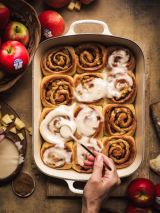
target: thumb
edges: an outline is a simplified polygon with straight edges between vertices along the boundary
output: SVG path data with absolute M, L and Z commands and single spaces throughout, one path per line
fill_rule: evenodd
M 93 169 L 92 178 L 99 180 L 100 180 L 101 176 L 102 178 L 103 164 L 103 158 L 101 154 L 98 154 L 96 157 L 95 162 L 94 160 L 94 165 Z

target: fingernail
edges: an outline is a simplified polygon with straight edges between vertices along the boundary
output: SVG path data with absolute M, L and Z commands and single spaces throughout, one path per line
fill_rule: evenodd
M 98 161 L 96 162 L 101 162 L 102 160 L 102 156 L 100 155 L 98 155 L 96 159 Z

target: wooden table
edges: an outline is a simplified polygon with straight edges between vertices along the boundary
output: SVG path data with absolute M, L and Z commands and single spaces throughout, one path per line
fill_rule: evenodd
M 159 29 L 160 23 L 160 16 L 159 12 L 160 8 L 160 1 L 156 0 L 152 1 L 148 0 L 141 1 L 133 0 L 97 0 L 94 4 L 83 9 L 79 12 L 69 12 L 66 8 L 59 11 L 63 15 L 66 22 L 66 32 L 73 21 L 80 19 L 95 19 L 102 20 L 108 23 L 110 29 L 113 34 L 122 37 L 128 38 L 139 44 L 143 51 L 145 58 L 146 72 L 146 106 L 145 111 L 146 117 L 145 124 L 146 134 L 145 141 L 146 145 L 145 158 L 140 170 L 134 175 L 134 178 L 139 176 L 144 177 L 150 177 L 155 183 L 159 181 L 159 177 L 149 170 L 148 163 L 149 159 L 155 157 L 160 151 L 160 145 L 149 117 L 149 104 L 160 100 L 160 71 L 159 67 L 160 55 L 160 33 Z M 36 189 L 34 193 L 31 197 L 25 199 L 21 199 L 14 195 L 11 189 L 11 185 L 9 184 L 0 188 L 0 213 L 38 213 L 77 213 L 81 211 L 81 198 L 69 199 L 46 199 L 46 181 L 47 177 L 43 175 L 36 169 L 34 167 L 32 155 L 32 150 L 31 137 L 27 134 L 28 140 L 27 156 L 23 170 L 33 175 L 36 181 Z M 8 93 L 2 96 L 1 99 L 5 101 L 13 107 L 25 122 L 28 127 L 32 125 L 32 67 L 30 66 L 21 81 Z M 119 209 L 123 211 L 127 203 L 125 198 L 118 198 L 114 197 L 105 202 L 104 206 L 113 208 L 116 203 L 116 209 Z M 32 3 L 39 13 L 44 6 L 42 2 L 37 0 Z M 124 193 L 127 184 L 123 184 L 122 188 L 116 192 L 118 193 Z M 131 177 L 123 181 L 124 183 L 128 183 L 133 177 L 132 175 Z M 84 30 L 92 31 L 92 28 L 88 27 Z M 84 29 L 80 29 L 81 33 Z

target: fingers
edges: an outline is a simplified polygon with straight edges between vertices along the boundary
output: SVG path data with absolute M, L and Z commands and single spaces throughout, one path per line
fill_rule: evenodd
M 85 162 L 84 160 L 84 165 L 86 166 L 93 167 L 94 163 L 94 162 L 86 160 Z
M 94 162 L 93 172 L 91 177 L 93 178 L 91 179 L 100 180 L 101 179 L 103 170 L 103 159 L 102 154 L 98 154 L 96 157 L 95 161 Z

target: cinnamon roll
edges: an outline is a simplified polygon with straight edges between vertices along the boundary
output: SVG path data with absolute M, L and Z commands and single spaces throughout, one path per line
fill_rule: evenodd
M 69 127 L 72 134 L 74 134 L 76 130 L 76 124 L 74 120 L 73 111 L 74 105 L 72 106 L 68 106 L 62 105 L 54 109 L 46 109 L 42 112 L 41 119 L 42 120 L 40 124 L 40 133 L 44 140 L 55 145 L 60 148 L 64 148 L 66 142 L 71 140 L 71 138 L 66 138 L 61 130 L 62 127 L 67 126 Z
M 104 96 L 104 90 L 103 83 L 104 85 L 103 78 L 102 74 L 98 73 L 84 73 L 86 74 L 76 75 L 75 74 L 74 81 L 75 92 L 74 93 L 77 101 L 83 103 L 102 103 Z
M 123 70 L 128 70 L 132 71 L 134 70 L 136 65 L 135 58 L 133 54 L 130 50 L 130 49 L 120 46 L 115 46 L 107 48 L 107 68 L 110 70 L 112 70 L 116 68 L 119 68 Z
M 108 91 L 107 95 L 106 96 L 109 100 L 111 102 L 120 104 L 125 103 L 133 103 L 135 99 L 137 90 L 136 85 L 135 77 L 133 73 L 131 71 L 127 72 L 112 71 L 112 73 L 110 73 L 107 75 L 106 84 L 107 86 L 106 91 Z
M 103 153 L 113 160 L 117 168 L 120 169 L 127 167 L 132 164 L 136 156 L 136 145 L 134 140 L 133 137 L 123 135 L 125 136 L 115 136 L 109 137 L 104 139 L 103 144 Z
M 76 56 L 73 47 L 65 46 L 63 47 L 57 47 L 50 50 L 45 54 L 41 61 L 41 68 L 44 75 L 59 74 L 63 74 L 72 75 L 75 73 L 76 69 Z
M 76 171 L 80 173 L 90 173 L 92 172 L 92 168 L 88 168 L 84 166 L 84 162 L 87 158 L 88 153 L 89 154 L 80 144 L 76 143 L 74 143 L 73 150 L 73 159 L 72 168 Z M 87 148 L 93 151 L 101 152 L 102 150 L 102 146 L 101 142 L 93 138 L 92 138 L 86 142 L 85 137 L 83 140 L 82 138 L 82 143 L 84 143 Z
M 73 143 L 71 142 L 67 143 L 64 148 L 61 148 L 57 147 L 53 144 L 51 144 L 46 142 L 42 144 L 40 155 L 41 153 L 41 158 L 45 165 L 47 165 L 49 167 L 59 169 L 63 169 L 68 170 L 66 169 L 71 169 L 72 165 L 72 161 Z
M 103 45 L 96 43 L 82 43 L 84 44 L 80 44 L 77 48 L 76 46 L 77 64 L 77 71 L 78 73 L 91 72 L 95 72 L 100 71 L 105 67 L 106 61 L 106 53 L 107 55 L 106 49 Z
M 44 77 L 41 83 L 41 100 L 44 107 L 52 107 L 64 104 L 68 105 L 72 103 L 73 95 L 73 80 L 71 77 L 63 75 L 52 75 Z
M 105 127 L 105 133 L 108 135 L 114 136 L 121 135 L 134 135 L 136 128 L 136 123 L 135 110 L 133 105 L 127 105 L 113 104 L 109 104 L 104 107 L 104 111 Z
M 74 113 L 75 120 L 77 129 L 76 130 L 76 135 L 78 138 L 85 137 L 97 137 L 103 134 L 103 123 L 102 112 L 102 108 L 98 106 L 89 105 L 91 106 L 83 105 L 78 105 L 75 110 Z

